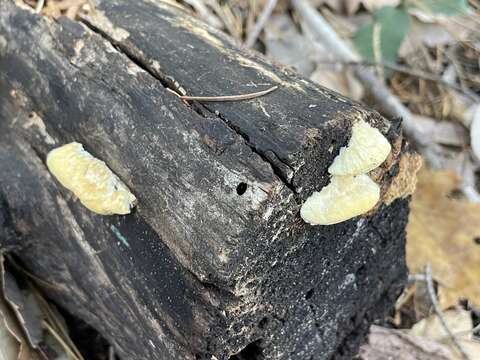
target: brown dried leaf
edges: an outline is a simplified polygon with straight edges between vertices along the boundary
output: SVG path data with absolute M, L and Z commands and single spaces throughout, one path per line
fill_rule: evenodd
M 415 124 L 416 130 L 432 143 L 436 143 L 445 145 L 458 146 L 458 147 L 465 146 L 468 142 L 468 133 L 466 129 L 458 123 L 450 121 L 437 121 L 429 117 L 418 115 L 414 115 Z
M 361 0 L 344 0 L 345 4 L 345 8 L 347 15 L 352 15 L 357 12 L 360 6 L 361 2 Z
M 43 331 L 42 322 L 43 316 L 34 295 L 31 291 L 21 290 L 18 285 L 16 280 L 9 272 L 5 272 L 2 274 L 3 278 L 3 296 L 5 300 L 9 305 L 20 325 L 27 341 L 32 348 L 38 348 L 38 345 L 43 341 Z
M 264 28 L 266 52 L 267 56 L 285 65 L 294 67 L 300 73 L 305 76 L 309 76 L 315 68 L 313 57 L 313 49 L 312 44 L 307 37 L 301 34 L 298 30 L 291 17 L 284 14 L 273 14 L 269 19 Z
M 408 332 L 411 335 L 416 336 L 420 336 L 429 340 L 445 342 L 448 338 L 448 334 L 443 326 L 439 317 L 435 314 L 421 320 L 415 324 L 413 326 Z M 443 317 L 447 326 L 453 334 L 463 334 L 468 336 L 473 328 L 473 324 L 470 312 L 462 309 L 455 308 L 455 309 L 446 311 L 443 313 Z
M 5 360 L 16 360 L 18 356 L 20 349 L 20 343 L 14 331 L 12 330 L 14 319 L 8 306 L 4 300 L 0 298 L 0 359 Z
M 424 45 L 428 47 L 444 46 L 455 42 L 455 38 L 450 34 L 444 26 L 437 24 L 427 24 L 414 20 L 412 23 L 411 29 L 403 42 L 399 50 L 399 56 L 406 57 L 420 48 Z
M 27 339 L 16 317 L 17 316 L 4 296 L 4 279 L 3 256 L 0 252 L 0 333 L 0 359 L 11 360 L 38 360 L 39 358 L 35 350 L 31 348 Z
M 455 336 L 456 342 L 460 344 L 463 350 L 467 355 L 470 360 L 480 359 L 480 342 L 473 340 L 472 332 L 473 330 L 473 322 L 470 312 L 459 308 L 454 308 L 443 313 L 443 319 L 450 332 Z M 439 317 L 436 313 L 416 323 L 408 332 L 409 335 L 417 336 L 426 339 L 447 345 L 449 347 L 454 359 L 463 360 L 463 358 L 453 343 Z
M 364 96 L 364 89 L 361 83 L 354 77 L 351 69 L 337 69 L 327 68 L 324 66 L 320 66 L 311 74 L 310 79 L 314 82 L 320 85 L 333 90 L 343 95 L 358 101 Z
M 323 0 L 323 3 L 328 5 L 329 7 L 335 11 L 335 12 L 340 13 L 343 8 L 343 6 L 342 1 L 336 0 Z
M 370 330 L 370 334 L 368 340 L 368 344 L 362 346 L 360 350 L 360 358 L 363 360 L 382 360 L 386 359 L 407 360 L 453 360 L 454 358 L 447 346 L 442 344 L 419 337 L 408 335 L 401 331 L 397 330 L 384 328 L 373 325 Z
M 439 299 L 443 308 L 456 304 L 459 298 L 467 298 L 478 306 L 480 302 L 480 287 L 477 282 L 480 277 L 480 247 L 478 243 L 480 238 L 480 204 L 474 204 L 462 199 L 455 199 L 450 196 L 459 184 L 459 179 L 453 172 L 424 170 L 419 172 L 417 189 L 413 196 L 409 221 L 407 228 L 407 263 L 411 272 L 422 272 L 427 264 L 431 264 L 434 277 L 447 286 L 439 286 Z

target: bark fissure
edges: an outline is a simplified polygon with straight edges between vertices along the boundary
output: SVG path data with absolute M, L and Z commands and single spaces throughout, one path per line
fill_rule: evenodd
M 153 69 L 151 65 L 148 64 L 148 60 L 140 53 L 127 45 L 115 40 L 104 31 L 97 27 L 85 18 L 81 18 L 79 21 L 87 27 L 87 28 L 107 41 L 120 53 L 124 55 L 136 65 L 160 82 L 163 87 L 176 93 L 182 95 L 179 88 L 175 85 L 175 80 L 157 69 Z
M 258 150 L 256 146 L 250 142 L 248 137 L 238 126 L 234 126 L 224 115 L 216 111 L 212 111 L 209 107 L 195 102 L 190 106 L 184 101 L 179 100 L 184 104 L 203 117 L 209 116 L 213 116 L 219 119 L 234 132 L 243 139 L 245 144 L 266 163 L 271 167 L 275 175 L 281 180 L 283 184 L 295 194 L 298 194 L 291 181 L 294 176 L 293 169 L 279 158 L 273 151 L 267 151 L 274 154 L 277 161 L 273 161 L 267 156 L 265 152 Z M 177 94 L 182 95 L 183 89 L 174 79 L 174 77 L 153 68 L 149 60 L 129 45 L 115 40 L 105 32 L 100 29 L 83 17 L 80 21 L 93 32 L 97 34 L 110 43 L 121 53 L 143 70 L 159 81 L 164 88 Z M 281 166 L 277 166 L 280 162 Z M 208 114 L 203 111 L 204 109 Z
M 0 116 L 8 119 L 1 134 L 1 155 L 0 224 L 18 230 L 23 238 L 14 236 L 7 242 L 23 246 L 17 254 L 33 273 L 62 289 L 54 294 L 58 303 L 90 322 L 110 339 L 123 339 L 114 343 L 120 356 L 137 359 L 210 358 L 228 359 L 232 354 L 249 355 L 254 341 L 262 339 L 260 346 L 264 359 L 279 360 L 351 358 L 368 328 L 353 330 L 352 318 L 368 325 L 386 312 L 404 279 L 404 231 L 408 200 L 396 201 L 371 213 L 367 222 L 347 222 L 327 227 L 310 227 L 300 220 L 294 198 L 301 199 L 328 181 L 327 169 L 339 147 L 346 143 L 355 114 L 372 118 L 372 124 L 384 130 L 384 119 L 325 90 L 310 87 L 308 82 L 212 35 L 210 28 L 165 6 L 156 9 L 149 0 L 98 0 L 98 13 L 79 22 L 47 20 L 16 7 L 11 1 L 0 1 L 0 31 L 10 45 L 0 56 L 1 77 Z M 130 216 L 102 217 L 88 212 L 45 172 L 44 158 L 52 146 L 75 140 L 84 143 L 91 153 L 106 161 L 137 195 L 142 204 Z M 185 102 L 169 92 L 205 95 L 249 94 L 253 86 L 275 82 L 283 87 L 264 98 L 226 103 Z M 0 243 L 12 232 L 0 227 Z M 400 135 L 395 132 L 389 139 L 394 144 Z M 35 111 L 36 118 L 28 119 L 28 113 Z M 396 175 L 387 173 L 382 182 Z
M 295 194 L 297 193 L 296 189 L 292 186 L 291 180 L 293 177 L 293 173 L 290 176 L 277 164 L 280 163 L 282 167 L 286 167 L 288 170 L 293 172 L 293 170 L 290 166 L 282 161 L 272 150 L 262 151 L 258 149 L 255 145 L 251 143 L 249 138 L 239 127 L 232 124 L 232 122 L 227 119 L 224 114 L 210 110 L 207 106 L 203 106 L 209 113 L 215 115 L 219 118 L 231 129 L 243 139 L 245 143 L 251 150 L 262 158 L 266 163 L 270 164 L 273 171 L 281 180 L 287 188 L 288 188 Z M 277 162 L 274 161 L 266 155 L 267 152 L 271 152 L 277 160 Z

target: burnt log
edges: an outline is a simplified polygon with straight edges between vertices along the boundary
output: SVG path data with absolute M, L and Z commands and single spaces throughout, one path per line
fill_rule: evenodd
M 364 339 L 371 322 L 386 315 L 407 278 L 404 254 L 408 199 L 396 180 L 409 178 L 400 162 L 407 156 L 398 121 L 389 122 L 379 114 L 298 76 L 293 71 L 274 65 L 258 54 L 239 49 L 228 37 L 198 21 L 180 9 L 159 1 L 95 0 L 95 9 L 79 21 L 47 19 L 8 0 L 0 0 L 0 241 L 0 249 L 14 253 L 35 276 L 53 285 L 43 288 L 50 298 L 100 331 L 124 359 L 224 359 L 233 358 L 298 359 L 350 358 Z M 364 215 L 332 226 L 310 226 L 299 217 L 300 206 L 312 192 L 321 190 L 329 181 L 328 167 L 350 137 L 352 124 L 360 118 L 380 130 L 394 147 L 390 157 L 373 175 L 381 187 L 381 200 L 375 209 Z M 45 164 L 47 151 L 74 140 L 81 143 L 91 153 L 104 161 L 138 197 L 138 205 L 129 216 L 103 216 L 92 213 L 52 177 Z M 238 102 L 185 102 L 173 93 L 205 96 L 247 93 L 277 84 L 280 88 L 264 97 Z

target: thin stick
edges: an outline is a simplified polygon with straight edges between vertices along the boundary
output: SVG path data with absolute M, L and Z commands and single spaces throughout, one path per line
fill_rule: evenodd
M 60 321 L 48 302 L 44 297 L 42 293 L 37 289 L 36 285 L 29 281 L 28 283 L 32 292 L 39 304 L 45 317 L 43 321 L 48 323 L 57 334 L 61 334 L 63 341 L 76 356 L 79 359 L 84 360 L 80 352 L 69 336 L 68 331 L 64 326 L 64 324 Z
M 221 102 L 236 101 L 247 100 L 263 96 L 272 92 L 279 88 L 278 86 L 274 86 L 270 88 L 262 91 L 251 93 L 238 95 L 216 96 L 189 96 L 185 95 L 183 96 L 179 96 L 180 99 L 189 101 L 212 102 Z
M 38 0 L 35 8 L 35 12 L 40 14 L 43 9 L 45 2 L 45 0 Z
M 463 87 L 450 82 L 446 81 L 441 77 L 437 75 L 423 71 L 400 65 L 388 63 L 384 63 L 384 67 L 399 72 L 413 76 L 418 78 L 436 82 L 444 86 L 449 87 L 469 97 L 473 101 L 478 102 L 480 99 L 480 97 L 472 91 L 468 90 Z M 371 65 L 371 63 L 365 62 L 366 65 Z
M 47 330 L 58 342 L 66 352 L 76 360 L 79 360 L 79 358 L 70 348 L 64 341 L 61 337 L 53 328 L 47 321 L 42 321 L 42 323 Z
M 431 267 L 429 263 L 425 268 L 425 275 L 428 293 L 436 314 L 440 320 L 442 326 L 450 339 L 459 352 L 463 359 L 470 360 L 470 358 L 461 345 L 457 340 L 455 336 L 449 328 L 444 317 L 441 309 L 438 302 L 435 292 L 431 272 Z
M 431 81 L 436 82 L 446 87 L 449 87 L 455 90 L 460 92 L 466 96 L 468 96 L 471 100 L 476 102 L 480 101 L 480 97 L 471 91 L 465 89 L 458 85 L 446 81 L 439 76 L 431 73 L 426 72 L 422 70 L 417 70 L 410 67 L 390 63 L 386 62 L 382 62 L 382 67 L 389 69 L 415 77 Z M 375 62 L 363 61 L 317 61 L 318 64 L 323 64 L 332 65 L 339 64 L 347 66 L 365 66 L 374 67 L 380 65 Z
M 113 346 L 110 345 L 109 347 L 108 354 L 108 360 L 115 360 L 115 351 L 113 347 Z
M 443 162 L 442 149 L 438 143 L 428 136 L 426 134 L 418 120 L 404 104 L 389 89 L 382 81 L 380 81 L 370 69 L 359 67 L 353 69 L 356 77 L 370 93 L 385 115 L 392 118 L 402 118 L 402 123 L 404 131 L 411 141 L 415 143 L 419 151 L 428 163 L 433 167 L 441 167 Z M 353 50 L 347 44 L 334 30 L 323 17 L 311 4 L 308 0 L 291 0 L 291 3 L 297 14 L 301 17 L 303 25 L 309 30 L 313 40 L 322 43 L 330 53 L 340 61 L 345 62 L 359 62 L 363 59 Z M 470 197 L 472 196 L 462 187 L 464 194 Z
M 255 43 L 259 35 L 272 13 L 276 5 L 278 0 L 268 0 L 267 4 L 266 4 L 261 13 L 253 29 L 249 34 L 244 44 L 247 47 L 252 47 Z
M 410 274 L 408 277 L 408 281 L 410 282 L 417 281 L 426 282 L 427 280 L 425 274 Z M 450 289 L 452 288 L 440 280 L 436 280 L 437 284 L 445 288 Z
M 412 141 L 416 143 L 426 158 L 434 163 L 437 161 L 430 139 L 426 138 L 416 123 L 412 114 L 408 108 L 402 104 L 398 97 L 392 94 L 385 84 L 381 81 L 369 69 L 357 68 L 354 71 L 355 75 L 370 92 L 373 97 L 383 110 L 385 114 L 391 117 L 401 117 L 403 120 L 403 128 Z M 317 10 L 306 0 L 292 0 L 291 2 L 298 15 L 302 18 L 304 24 L 309 28 L 314 40 L 321 42 L 339 61 L 348 62 L 360 62 L 361 58 L 355 51 L 350 48 L 344 40 L 340 38 L 334 30 Z
M 55 290 L 59 291 L 59 287 L 44 280 L 34 275 L 24 268 L 14 260 L 14 258 L 10 256 L 7 253 L 6 258 L 7 259 L 9 264 L 11 265 L 17 270 L 29 278 L 33 279 L 36 282 L 45 287 Z

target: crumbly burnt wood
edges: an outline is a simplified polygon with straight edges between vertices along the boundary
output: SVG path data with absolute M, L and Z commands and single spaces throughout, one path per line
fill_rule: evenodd
M 165 4 L 146 1 L 97 1 L 97 10 L 81 23 L 64 19 L 54 22 L 0 0 L 0 127 L 0 194 L 4 227 L 1 240 L 38 276 L 56 286 L 45 290 L 59 303 L 100 330 L 126 359 L 223 358 L 256 346 L 266 359 L 300 359 L 350 356 L 362 340 L 370 322 L 389 309 L 405 278 L 404 229 L 408 211 L 407 200 L 399 199 L 388 205 L 383 203 L 364 217 L 327 227 L 311 227 L 299 219 L 299 205 L 313 192 L 328 183 L 328 168 L 340 147 L 347 143 L 354 120 L 361 118 L 382 130 L 396 150 L 375 175 L 385 194 L 398 173 L 402 139 L 397 124 L 388 122 L 378 114 L 273 65 L 256 55 L 238 50 L 229 39 Z M 137 196 L 139 203 L 133 215 L 104 217 L 89 212 L 52 178 L 44 164 L 48 150 L 71 141 L 82 142 L 88 151 L 106 162 Z M 164 86 L 193 95 L 225 95 L 249 92 L 270 85 L 280 85 L 280 89 L 260 99 L 231 103 L 185 104 Z

